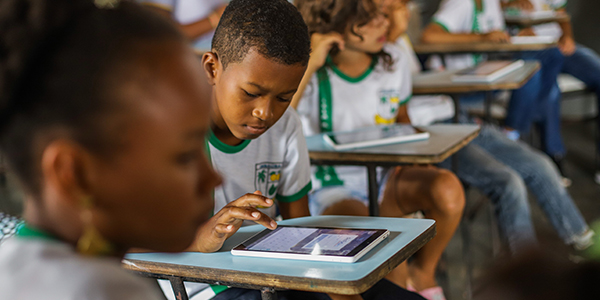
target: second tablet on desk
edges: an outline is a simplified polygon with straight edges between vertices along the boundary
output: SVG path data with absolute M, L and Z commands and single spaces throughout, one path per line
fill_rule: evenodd
M 327 143 L 337 150 L 343 150 L 398 143 L 424 140 L 429 138 L 429 133 L 409 125 L 394 124 L 396 125 L 370 127 L 346 132 L 333 132 L 322 135 Z
M 499 60 L 497 61 L 487 61 L 473 67 L 462 70 L 452 76 L 452 81 L 456 82 L 489 83 L 520 68 L 525 64 L 523 60 L 509 61 L 511 60 Z
M 390 235 L 390 231 L 382 229 L 366 229 L 292 226 L 279 225 L 275 230 L 266 229 L 240 244 L 230 251 L 234 255 L 273 258 L 324 261 L 352 263 L 356 261 Z

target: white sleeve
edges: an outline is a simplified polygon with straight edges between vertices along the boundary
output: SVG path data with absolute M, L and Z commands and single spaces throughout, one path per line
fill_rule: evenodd
M 294 109 L 288 108 L 285 114 L 291 114 L 286 125 L 287 148 L 283 164 L 281 170 L 280 179 L 277 191 L 276 199 L 280 202 L 294 202 L 307 195 L 312 188 L 311 181 L 311 174 L 310 161 L 306 144 L 306 140 L 302 131 L 301 123 L 298 115 Z
M 297 109 L 300 119 L 302 123 L 302 127 L 306 136 L 314 135 L 320 133 L 320 129 L 319 122 L 320 122 L 318 105 L 319 99 L 319 94 L 318 79 L 315 73 L 306 87 L 298 105 Z
M 177 0 L 136 0 L 136 2 L 147 5 L 152 6 L 154 6 L 173 12 L 175 5 L 175 1 Z
M 493 1 L 487 1 L 486 3 L 487 7 L 486 9 L 492 10 L 492 24 L 491 31 L 496 30 L 505 30 L 506 26 L 504 18 L 503 11 L 501 7 L 500 2 L 496 0 L 491 0 Z
M 385 46 L 385 51 L 389 53 L 394 61 L 394 65 L 393 68 L 394 72 L 399 72 L 400 80 L 399 93 L 400 105 L 404 105 L 409 101 L 412 96 L 412 77 L 410 63 L 411 56 L 407 53 L 395 43 L 393 44 L 390 43 Z
M 474 4 L 469 0 L 443 0 L 440 5 L 437 11 L 432 18 L 432 22 L 437 23 L 450 33 L 471 33 L 473 22 Z
M 547 0 L 549 3 L 552 9 L 557 10 L 561 9 L 566 8 L 567 2 L 567 0 Z

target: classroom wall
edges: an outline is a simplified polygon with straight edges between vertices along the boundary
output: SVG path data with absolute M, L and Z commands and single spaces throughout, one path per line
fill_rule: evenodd
M 577 42 L 581 43 L 593 49 L 600 54 L 600 0 L 568 0 L 567 11 L 571 14 L 574 31 Z M 419 4 L 422 12 L 422 17 L 423 25 L 427 24 L 436 10 L 441 0 L 413 0 Z

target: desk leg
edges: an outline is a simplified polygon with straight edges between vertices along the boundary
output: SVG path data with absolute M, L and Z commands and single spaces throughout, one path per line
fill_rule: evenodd
M 379 188 L 377 178 L 376 165 L 370 164 L 367 167 L 368 171 L 369 197 L 369 216 L 379 216 L 379 206 L 378 202 L 379 194 L 378 196 Z
M 457 124 L 459 123 L 460 105 L 460 98 L 458 94 L 454 94 L 450 95 L 453 101 L 454 106 L 455 114 L 453 118 L 453 122 Z
M 485 122 L 490 123 L 492 120 L 491 107 L 493 99 L 493 92 L 491 91 L 489 91 L 485 93 L 484 108 L 484 118 Z
M 273 288 L 269 288 L 265 287 L 266 288 L 261 289 L 261 296 L 262 300 L 277 300 L 277 296 L 276 292 Z
M 170 277 L 169 280 L 172 286 L 174 293 L 175 296 L 177 300 L 189 300 L 183 281 L 180 277 Z

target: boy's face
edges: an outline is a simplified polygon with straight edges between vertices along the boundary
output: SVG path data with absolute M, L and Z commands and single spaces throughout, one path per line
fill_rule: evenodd
M 286 110 L 302 79 L 306 67 L 300 64 L 286 65 L 265 57 L 251 49 L 242 61 L 238 63 L 231 63 L 224 69 L 217 56 L 210 52 L 204 55 L 203 62 L 213 88 L 213 123 L 220 129 L 228 129 L 234 137 L 241 140 L 254 139 L 258 137 L 277 122 Z

